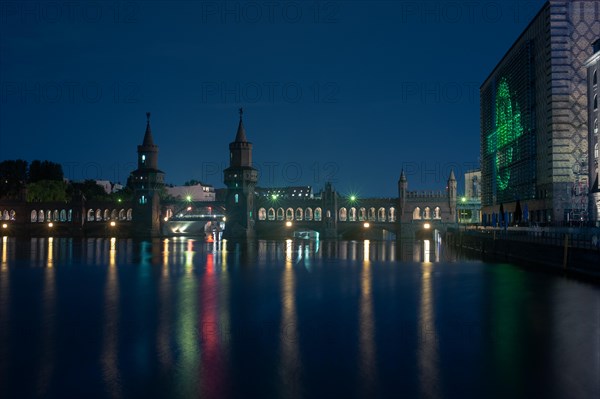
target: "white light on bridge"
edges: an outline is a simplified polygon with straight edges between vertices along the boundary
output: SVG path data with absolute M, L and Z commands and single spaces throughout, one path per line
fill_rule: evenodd
M 366 222 L 363 224 L 364 228 L 369 228 L 370 227 L 370 223 Z
M 5 223 L 3 225 L 2 223 L 2 228 L 5 229 L 9 226 Z
M 425 223 L 423 227 L 426 229 L 430 229 L 431 225 L 429 223 Z
M 116 222 L 112 221 L 111 220 L 110 225 L 111 227 L 115 227 L 116 226 Z
M 53 223 L 51 221 L 49 224 L 48 222 L 48 227 L 52 228 L 53 227 Z
M 292 226 L 292 222 L 291 221 L 287 221 L 286 224 L 287 227 L 291 227 Z

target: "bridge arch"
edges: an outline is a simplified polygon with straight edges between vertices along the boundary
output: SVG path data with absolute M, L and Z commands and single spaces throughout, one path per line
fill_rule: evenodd
M 110 216 L 111 220 L 117 220 L 118 214 L 116 209 L 113 209 Z
M 356 220 L 356 209 L 355 207 L 351 207 L 349 211 L 348 220 L 351 222 L 355 222 Z
M 431 219 L 431 214 L 430 207 L 426 206 L 424 210 L 424 214 L 423 218 L 426 219 Z
M 132 220 L 132 210 L 130 207 L 127 211 L 127 220 L 130 221 Z
M 434 209 L 433 218 L 436 219 L 441 219 L 441 212 L 440 207 L 437 207 L 437 205 Z
M 303 212 L 302 208 L 298 207 L 295 212 L 295 217 L 296 221 L 302 221 L 303 219 Z
M 321 221 L 322 219 L 322 209 L 319 207 L 317 207 L 314 212 L 314 220 L 317 221 Z
M 122 208 L 119 212 L 119 220 L 125 220 L 126 216 L 125 210 L 123 209 Z M 169 208 L 167 211 L 167 215 L 166 215 L 169 219 L 172 215 L 172 212 Z
M 294 218 L 294 212 L 293 208 L 287 208 L 286 213 L 286 221 L 292 221 Z
M 345 207 L 341 207 L 339 210 L 339 221 L 344 222 L 347 220 L 347 211 Z
M 281 207 L 277 209 L 277 219 L 278 221 L 282 221 L 284 220 L 284 216 L 285 212 L 283 208 L 282 209 Z
M 367 220 L 367 216 L 366 209 L 363 207 L 362 206 L 359 210 L 358 220 L 360 221 L 364 221 Z
M 108 220 L 110 219 L 110 211 L 107 209 L 105 209 L 103 215 L 103 220 L 107 221 Z
M 370 207 L 368 211 L 368 220 L 371 221 L 375 221 L 375 212 L 376 212 L 374 207 Z
M 270 221 L 274 221 L 275 219 L 275 212 L 274 208 L 269 208 L 267 215 L 268 220 Z
M 11 209 L 10 212 L 10 220 L 15 220 L 16 218 L 16 211 L 13 209 Z
M 305 220 L 308 221 L 312 221 L 313 217 L 313 213 L 312 208 L 308 207 L 309 208 L 306 208 L 304 212 Z
M 65 222 L 67 220 L 67 216 L 66 211 L 65 209 L 61 209 L 60 214 L 60 220 L 61 222 Z
M 380 207 L 378 211 L 378 221 L 381 222 L 385 222 L 386 218 L 386 211 L 384 207 Z
M 396 220 L 396 210 L 394 207 L 390 207 L 388 211 L 388 221 L 391 222 L 395 222 Z
M 421 208 L 417 206 L 413 211 L 413 220 L 420 220 L 421 218 Z
M 96 210 L 96 216 L 95 214 L 96 218 L 95 216 L 96 221 L 101 221 L 102 219 L 102 213 L 101 209 L 97 209 L 99 210 Z
M 89 209 L 87 212 L 87 221 L 94 221 L 94 211 L 93 209 Z
M 3 210 L 2 215 L 2 219 L 5 220 L 9 220 L 9 215 L 8 210 Z
M 39 210 L 38 215 L 38 222 L 44 222 L 45 218 L 45 215 L 44 210 Z
M 38 222 L 37 221 L 37 212 L 35 209 L 31 211 L 30 219 L 32 223 Z
M 262 221 L 266 220 L 266 209 L 262 207 L 258 209 L 258 220 Z

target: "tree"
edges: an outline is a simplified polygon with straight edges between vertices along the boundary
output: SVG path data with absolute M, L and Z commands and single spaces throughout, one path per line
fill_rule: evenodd
M 97 184 L 95 180 L 86 180 L 83 182 L 73 182 L 68 189 L 68 194 L 72 197 L 80 193 L 84 195 L 87 200 L 106 200 L 110 198 L 109 194 L 107 194 L 103 187 Z
M 43 180 L 47 180 L 62 181 L 64 177 L 62 167 L 60 164 L 45 160 L 45 161 L 34 160 L 30 165 L 29 170 L 29 183 L 34 183 Z
M 26 189 L 27 193 L 26 198 L 28 202 L 62 201 L 67 201 L 67 186 L 65 182 L 61 180 L 60 181 L 52 180 L 41 180 L 36 182 L 27 184 Z
M 21 191 L 25 186 L 27 181 L 27 161 L 21 160 L 8 160 L 0 162 L 0 198 L 13 199 L 19 199 Z

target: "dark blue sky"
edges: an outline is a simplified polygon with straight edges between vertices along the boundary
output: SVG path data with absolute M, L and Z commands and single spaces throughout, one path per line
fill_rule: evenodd
M 408 171 L 409 189 L 443 189 L 450 167 L 461 173 L 477 165 L 479 154 L 479 86 L 543 4 L 543 0 L 447 2 L 428 1 L 262 2 L 180 1 L 117 2 L 0 2 L 0 159 L 47 159 L 62 163 L 66 176 L 72 179 L 101 178 L 124 182 L 136 159 L 136 147 L 143 138 L 146 111 L 151 111 L 154 139 L 160 147 L 159 162 L 169 183 L 178 184 L 193 178 L 222 187 L 222 168 L 228 160 L 228 144 L 235 136 L 239 106 L 245 107 L 244 120 L 249 140 L 254 143 L 254 160 L 261 173 L 260 186 L 309 184 L 319 189 L 328 178 L 341 191 L 366 196 L 395 196 L 401 167 Z

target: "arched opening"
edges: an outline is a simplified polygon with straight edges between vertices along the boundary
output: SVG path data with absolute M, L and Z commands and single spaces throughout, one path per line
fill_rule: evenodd
M 103 220 L 107 221 L 108 220 L 110 219 L 110 213 L 108 209 L 105 209 L 103 215 Z
M 339 219 L 341 222 L 345 222 L 347 219 L 347 211 L 345 207 L 343 207 L 339 209 Z
M 95 217 L 96 221 L 101 221 L 102 219 L 102 211 L 99 209 L 97 210 L 96 211 Z
M 314 220 L 317 221 L 321 221 L 322 219 L 322 211 L 320 207 L 317 207 L 314 212 Z
M 305 220 L 310 221 L 312 221 L 313 217 L 313 213 L 312 208 L 306 208 L 305 211 Z
M 111 220 L 117 220 L 118 216 L 117 210 L 115 209 L 113 209 L 110 216 Z
M 4 210 L 2 213 L 2 219 L 5 220 L 9 220 L 9 215 L 8 210 Z
M 381 207 L 380 207 L 378 211 L 378 221 L 383 222 L 385 222 L 386 218 L 386 212 L 385 208 Z
M 53 213 L 53 220 L 55 221 L 59 221 L 59 211 L 55 209 Z
M 286 221 L 292 221 L 294 217 L 294 210 L 291 208 L 287 208 L 286 211 Z
M 598 133 L 598 121 L 596 118 L 594 121 L 594 128 L 593 126 L 594 133 Z
M 593 109 L 595 112 L 598 108 L 597 93 L 595 96 L 594 94 Z
M 396 211 L 394 207 L 390 207 L 388 211 L 388 221 L 391 222 L 395 222 L 396 220 Z
M 87 212 L 87 221 L 94 221 L 94 211 L 93 209 L 89 209 Z
M 350 222 L 355 222 L 356 220 L 356 209 L 355 207 L 351 207 L 349 211 L 349 216 L 348 218 Z
M 274 208 L 269 208 L 267 217 L 269 221 L 274 221 L 275 219 L 275 212 Z
M 38 213 L 38 222 L 44 222 L 45 220 L 45 214 L 43 210 L 40 210 Z
M 67 218 L 66 210 L 65 209 L 61 209 L 60 214 L 60 221 L 62 222 L 66 222 Z
M 125 220 L 126 216 L 125 210 L 123 209 L 122 208 L 119 212 L 119 220 Z
M 370 208 L 369 207 L 368 214 L 368 220 L 371 221 L 375 221 L 376 215 L 376 211 L 374 207 Z
M 420 207 L 416 207 L 413 212 L 413 220 L 420 220 L 421 218 L 421 211 Z
M 429 207 L 425 207 L 424 212 L 424 219 L 431 219 L 431 212 Z
M 72 221 L 72 209 L 70 209 L 68 210 L 67 221 L 70 222 Z
M 597 70 L 594 70 L 593 75 L 593 85 L 597 85 Z
M 358 220 L 361 221 L 365 221 L 367 218 L 366 209 L 363 207 L 362 206 L 359 210 Z
M 279 221 L 283 221 L 284 219 L 284 214 L 285 212 L 283 208 L 278 208 L 277 211 L 277 220 Z
M 328 210 L 326 210 L 326 218 L 329 219 L 331 218 L 331 212 L 328 208 Z
M 32 210 L 31 213 L 31 222 L 33 223 L 37 222 L 37 212 L 36 210 Z
M 15 219 L 16 221 L 16 212 L 15 210 L 11 210 L 10 213 L 10 220 L 14 221 Z
M 130 221 L 132 220 L 132 210 L 130 207 L 127 211 L 127 220 Z
M 46 213 L 46 220 L 47 222 L 51 222 L 52 220 L 52 212 L 51 210 L 47 210 Z
M 302 208 L 297 208 L 296 210 L 295 217 L 296 221 L 302 221 L 303 219 L 303 212 Z
M 440 207 L 435 207 L 434 210 L 433 218 L 436 219 L 441 219 L 441 212 Z
M 599 158 L 599 145 L 597 142 L 594 147 L 594 158 L 597 159 Z
M 261 207 L 258 211 L 258 220 L 261 221 L 267 220 L 266 219 L 266 209 Z

